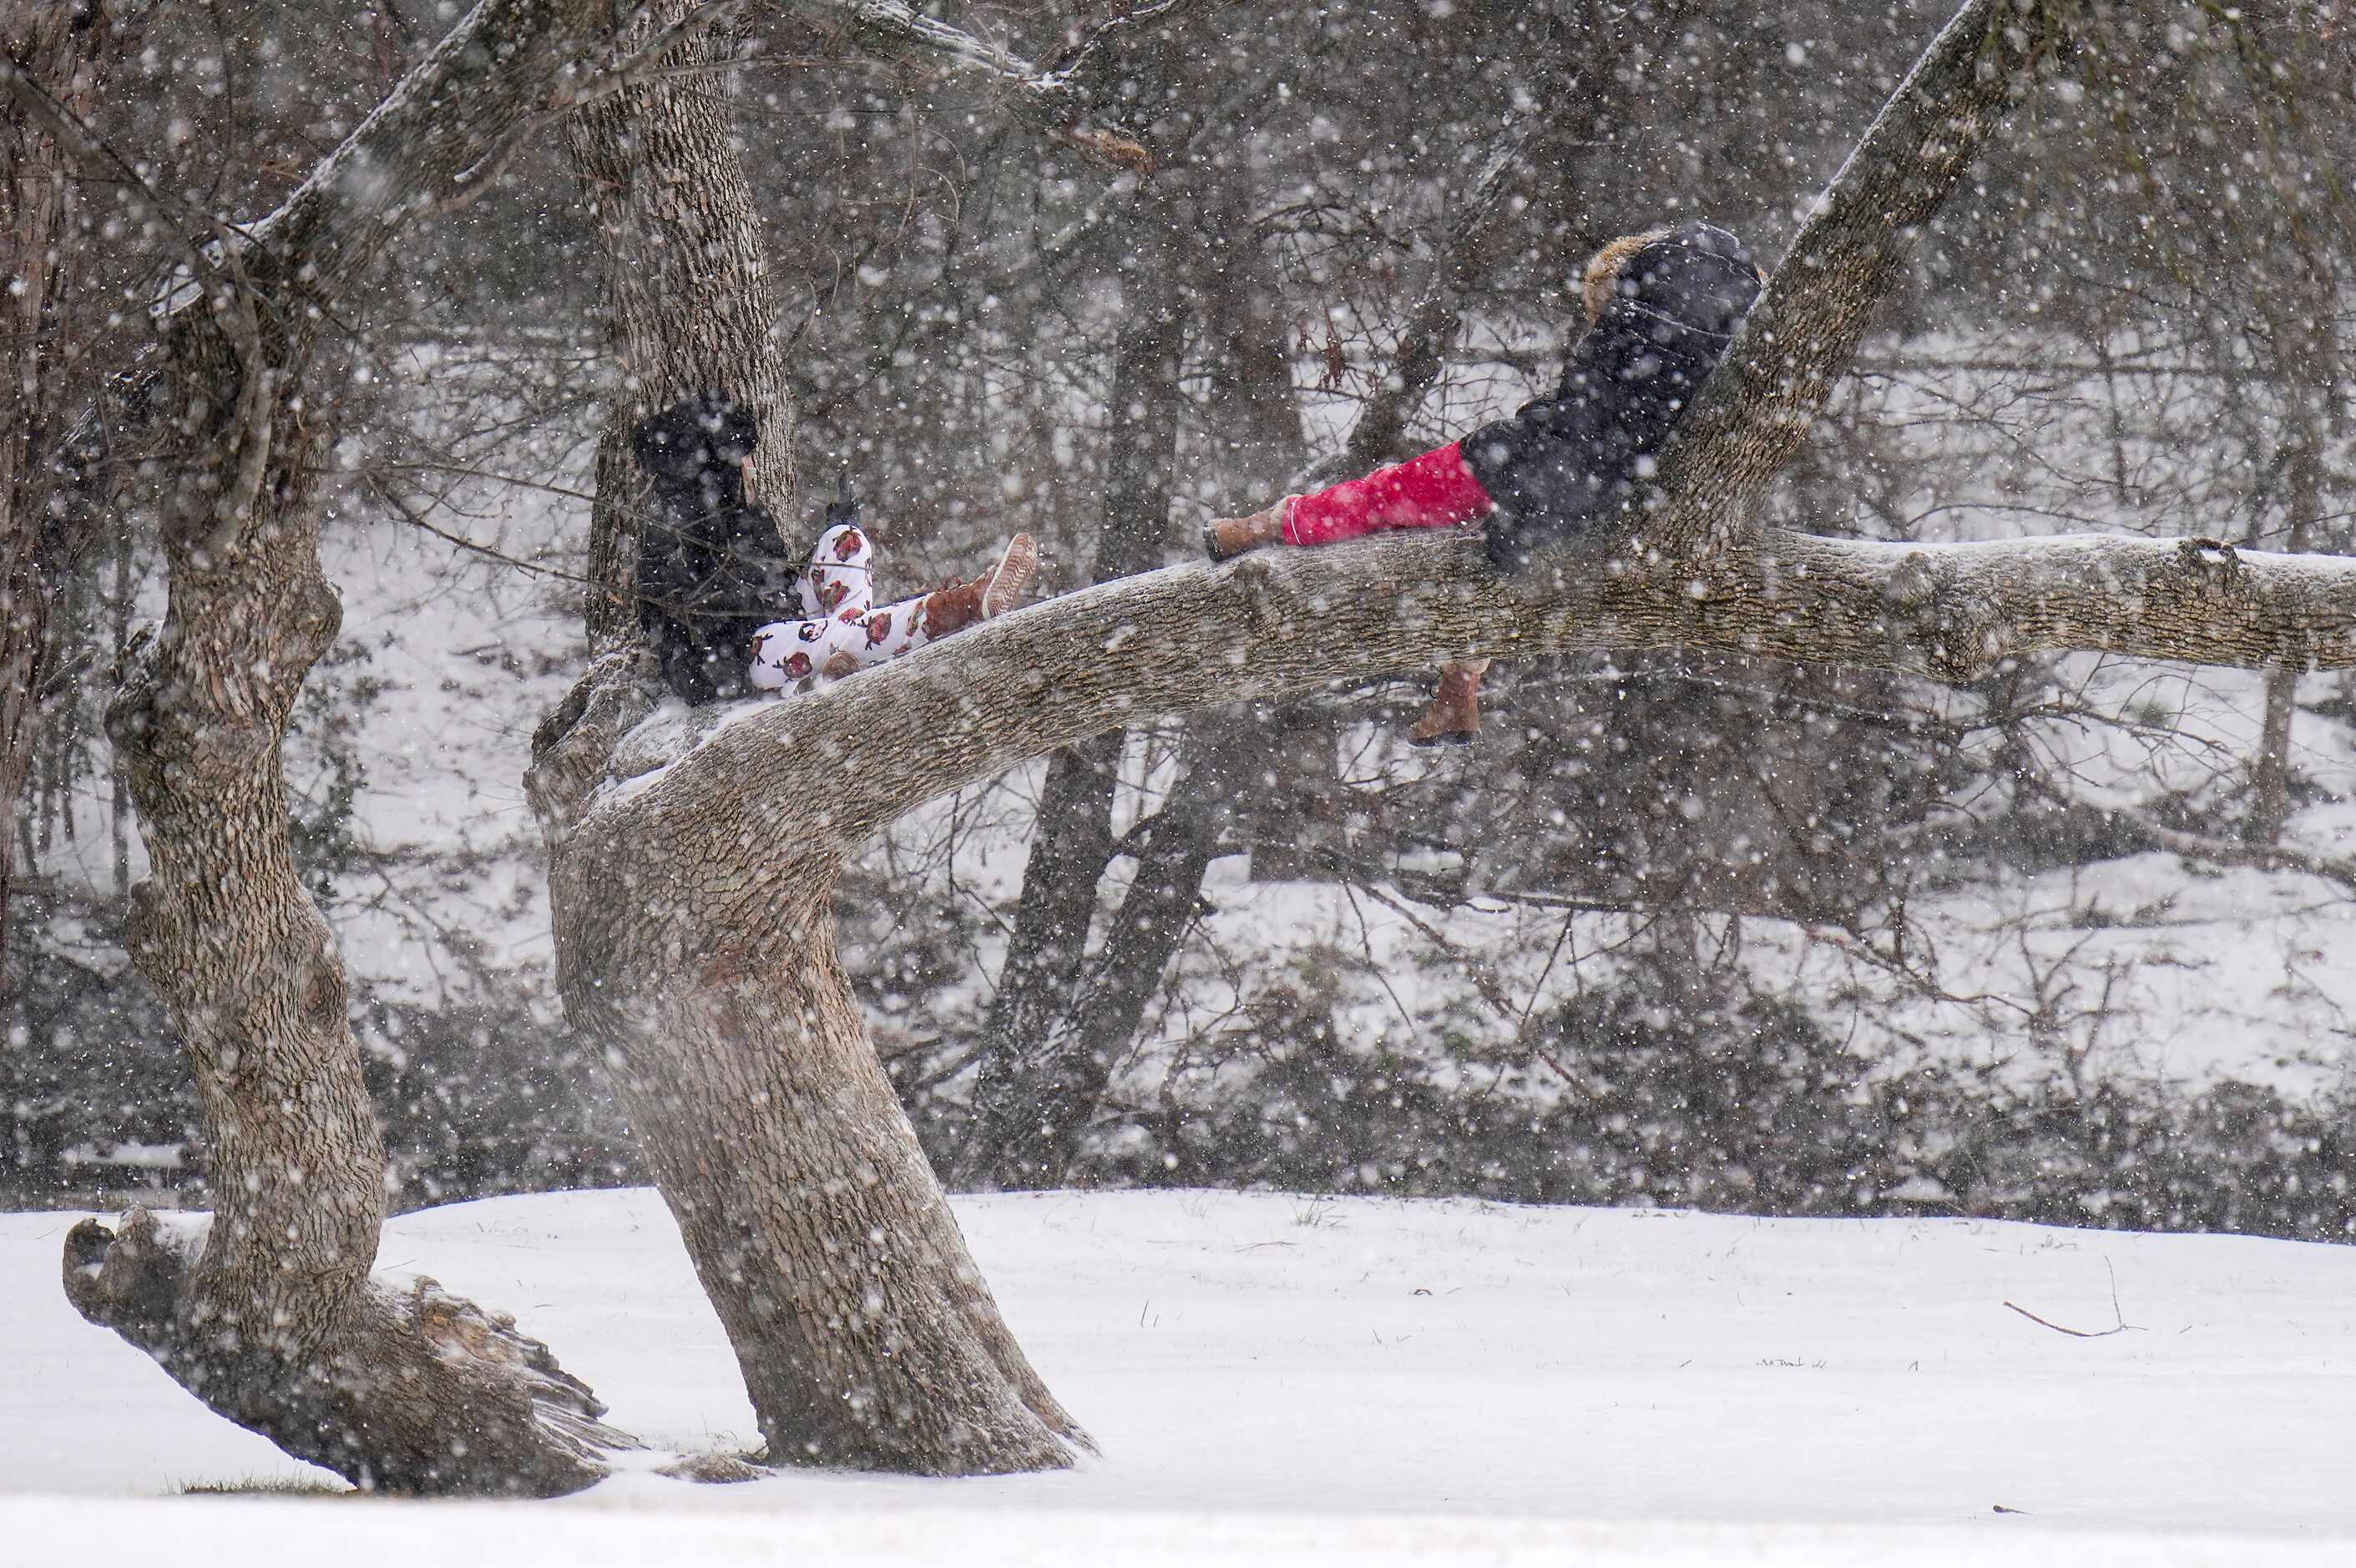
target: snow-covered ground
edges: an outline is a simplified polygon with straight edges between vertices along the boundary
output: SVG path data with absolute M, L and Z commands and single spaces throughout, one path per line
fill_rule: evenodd
M 2229 1237 L 2150 1236 L 1960 1220 L 1776 1221 L 1680 1213 L 1203 1193 L 1050 1194 L 958 1199 L 958 1214 L 1012 1325 L 1052 1386 L 1101 1442 L 1104 1455 L 1069 1474 L 950 1483 L 815 1473 L 712 1488 L 632 1474 L 552 1505 L 170 1498 L 180 1486 L 307 1473 L 198 1407 L 140 1354 L 74 1316 L 55 1283 L 60 1239 L 78 1215 L 0 1216 L 0 1563 L 198 1566 L 262 1562 L 549 1563 L 1323 1562 L 1753 1563 L 2310 1563 L 2356 1562 L 2356 1458 L 2345 1438 L 2356 1395 L 2356 1250 Z M 658 1197 L 629 1190 L 502 1199 L 406 1215 L 388 1227 L 380 1266 L 417 1270 L 518 1316 L 613 1404 L 613 1421 L 656 1444 L 702 1450 L 747 1444 L 753 1428 L 730 1356 Z

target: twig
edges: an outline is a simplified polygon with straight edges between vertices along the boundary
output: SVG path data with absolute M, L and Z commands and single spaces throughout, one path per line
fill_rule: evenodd
M 2133 1329 L 2140 1331 L 2138 1326 L 2126 1325 L 2119 1305 L 2115 1269 L 2105 1258 L 2105 1267 L 2110 1276 L 2111 1293 L 2115 1326 L 2106 1329 L 2092 1331 L 2072 1328 L 2051 1322 L 2009 1301 L 2002 1302 L 2003 1305 L 2031 1321 L 2058 1333 L 2075 1337 L 2087 1338 L 2109 1337 Z
M 2091 1331 L 2072 1328 L 2047 1320 L 2009 1301 L 2005 1301 L 2002 1305 L 2033 1322 L 2056 1332 L 2074 1337 L 2087 1338 L 2106 1337 L 2123 1332 L 2127 1326 L 2122 1324 L 2104 1330 Z
M 370 475 L 366 481 L 370 491 L 402 516 L 411 525 L 462 549 L 530 574 L 579 585 L 601 593 L 611 593 L 607 585 L 588 576 L 520 559 L 434 524 L 408 500 Z

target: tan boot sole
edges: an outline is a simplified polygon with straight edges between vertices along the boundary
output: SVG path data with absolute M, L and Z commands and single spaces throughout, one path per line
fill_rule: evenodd
M 1029 534 L 1018 532 L 1010 539 L 989 577 L 980 600 L 980 616 L 985 621 L 1020 607 L 1026 598 L 1038 572 L 1039 557 L 1037 543 Z

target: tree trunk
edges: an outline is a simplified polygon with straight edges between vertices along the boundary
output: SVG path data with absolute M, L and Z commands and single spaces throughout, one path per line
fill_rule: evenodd
M 2337 279 L 2329 255 L 2311 249 L 2297 259 L 2296 286 L 2279 305 L 2270 293 L 2264 306 L 2274 348 L 2276 383 L 2286 412 L 2285 438 L 2291 446 L 2287 474 L 2286 550 L 2300 554 L 2314 547 L 2325 514 L 2326 452 L 2343 422 Z M 2281 669 L 2269 673 L 2265 684 L 2262 733 L 2251 776 L 2253 803 L 2248 831 L 2253 843 L 2279 845 L 2292 811 L 2290 797 L 2292 731 L 2297 711 L 2299 671 Z
M 216 1211 L 199 1234 L 172 1233 L 135 1210 L 120 1230 L 79 1225 L 66 1245 L 65 1286 L 79 1310 L 140 1346 L 215 1411 L 362 1485 L 408 1490 L 553 1493 L 579 1487 L 605 1474 L 604 1455 L 631 1442 L 594 1421 L 603 1407 L 534 1340 L 425 1284 L 403 1291 L 369 1281 L 384 1202 L 385 1167 L 331 931 L 306 893 L 289 849 L 281 745 L 302 679 L 337 633 L 340 603 L 318 568 L 319 476 L 329 470 L 334 418 L 314 371 L 319 326 L 413 212 L 465 196 L 468 179 L 552 97 L 599 33 L 585 18 L 533 0 L 488 0 L 467 16 L 285 204 L 196 271 L 164 319 L 156 399 L 184 456 L 154 474 L 171 588 L 166 619 L 130 654 L 107 723 L 148 849 L 152 875 L 133 891 L 126 945 L 185 1039 L 205 1115 Z
M 2301 671 L 2280 669 L 2270 671 L 2265 678 L 2261 736 L 2250 776 L 2253 801 L 2248 833 L 2254 843 L 2278 845 L 2291 813 L 2290 793 L 2292 730 Z M 2292 553 L 2302 553 L 2309 547 L 2321 504 L 2320 454 L 2311 443 L 2293 457 L 2288 503 L 2291 518 L 2285 543 Z M 2320 441 L 2320 421 L 2310 420 L 2304 437 L 2310 442 Z M 2296 396 L 2308 395 L 2304 388 Z
M 639 402 L 618 413 L 601 447 L 592 569 L 610 593 L 590 609 L 594 640 L 613 650 L 536 736 L 531 790 L 550 842 L 558 976 L 570 1017 L 613 1053 L 621 1099 L 736 1354 L 772 1461 L 959 1475 L 1063 1466 L 1082 1434 L 1044 1387 L 1005 1327 L 872 1047 L 834 950 L 829 904 L 841 859 L 804 856 L 744 883 L 744 848 L 723 822 L 691 816 L 669 824 L 679 856 L 614 858 L 611 844 L 567 834 L 582 790 L 606 766 L 613 744 L 650 705 L 636 677 L 634 506 L 644 489 L 625 446 L 634 415 L 696 387 L 718 387 L 760 407 L 766 489 L 790 494 L 790 417 L 750 188 L 732 139 L 724 95 L 672 70 L 626 90 L 572 124 L 571 146 L 610 249 L 616 341 Z M 694 917 L 714 891 L 751 893 L 762 913 L 740 926 L 709 927 Z M 711 63 L 723 41 L 704 29 L 677 48 L 677 68 Z M 639 36 L 691 14 L 687 0 L 663 0 L 638 22 Z M 659 950 L 662 984 L 649 987 L 641 962 Z
M 753 495 L 786 520 L 795 508 L 794 412 L 772 335 L 775 315 L 754 195 L 732 132 L 723 70 L 732 38 L 716 27 L 701 28 L 664 57 L 668 71 L 613 94 L 568 119 L 567 141 L 584 200 L 606 246 L 611 338 L 629 395 L 614 412 L 598 447 L 589 575 L 597 585 L 585 608 L 593 650 L 613 649 L 637 637 L 635 575 L 647 482 L 628 452 L 628 432 L 643 418 L 699 390 L 723 390 L 761 412 Z M 697 8 L 690 0 L 660 0 L 638 12 L 624 47 L 642 47 L 657 29 L 677 24 Z
M 1140 826 L 1135 871 L 1092 963 L 1085 949 L 1113 855 L 1111 775 L 1126 746 L 1125 733 L 1090 737 L 1052 758 L 1012 938 L 982 1046 L 975 1093 L 977 1119 L 961 1167 L 960 1179 L 980 1186 L 1053 1187 L 1064 1182 L 1116 1059 L 1127 1050 L 1196 908 L 1225 811 L 1201 807 L 1229 799 L 1234 783 L 1273 766 L 1279 739 L 1258 725 L 1213 718 L 1188 736 L 1165 806 Z M 1185 193 L 1214 215 L 1183 277 L 1173 270 L 1154 287 L 1144 268 L 1169 260 L 1177 230 L 1164 207 L 1146 209 L 1157 242 L 1130 252 L 1130 291 L 1158 301 L 1156 314 L 1121 336 L 1113 399 L 1112 482 L 1094 581 L 1151 569 L 1166 549 L 1179 396 L 1177 355 L 1185 298 L 1194 299 L 1218 372 L 1205 424 L 1226 435 L 1219 459 L 1246 494 L 1264 494 L 1299 468 L 1304 439 L 1274 278 L 1231 185 Z M 1066 798 L 1086 789 L 1086 817 L 1070 811 Z
M 1115 1067 L 1133 1045 L 1173 956 L 1200 908 L 1202 883 L 1219 850 L 1229 805 L 1267 769 L 1280 741 L 1246 709 L 1205 714 L 1190 726 L 1173 782 L 1161 808 L 1131 832 L 1138 843 L 1130 886 L 1108 922 L 1102 945 L 1064 1016 L 1054 1021 L 1041 1054 L 1055 1069 L 1038 1085 L 1031 1144 L 1041 1176 L 1049 1186 L 1064 1184 Z

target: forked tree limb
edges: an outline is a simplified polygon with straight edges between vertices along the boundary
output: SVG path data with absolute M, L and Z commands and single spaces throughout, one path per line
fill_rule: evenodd
M 1796 452 L 1886 296 L 1916 230 L 1932 219 L 1972 166 L 2010 106 L 2045 77 L 2071 64 L 2094 20 L 2090 0 L 1966 0 L 1902 80 L 1810 212 L 1720 367 L 1660 459 L 1660 504 L 1641 524 L 1647 548 L 1672 556 L 1700 558 L 1737 542 L 1754 526 L 1767 486 Z

